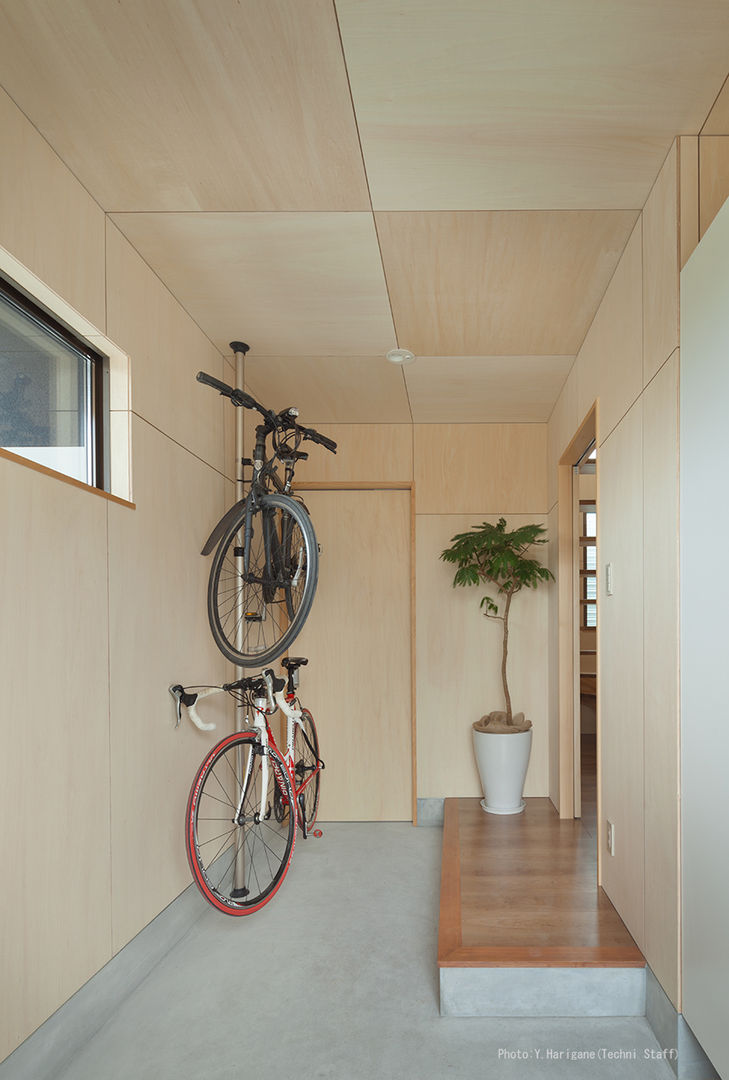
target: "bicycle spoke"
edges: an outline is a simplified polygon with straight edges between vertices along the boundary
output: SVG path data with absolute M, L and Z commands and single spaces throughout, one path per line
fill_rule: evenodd
M 231 809 L 235 810 L 235 805 L 230 798 L 225 788 L 219 778 L 216 771 L 213 769 L 211 774 L 213 779 L 215 780 L 226 799 L 231 808 Z
M 224 740 L 219 753 L 203 767 L 202 777 L 194 782 L 191 797 L 193 806 L 194 834 L 188 836 L 188 852 L 196 882 L 205 896 L 219 909 L 232 914 L 244 914 L 249 910 L 256 910 L 274 894 L 287 870 L 295 839 L 296 819 L 293 795 L 283 761 L 272 747 L 264 747 L 248 732 Z M 228 820 L 218 808 L 232 807 L 234 817 L 237 809 L 229 800 L 228 788 L 233 785 L 238 794 L 242 813 L 239 824 Z M 262 804 L 263 780 L 262 758 L 265 754 L 268 760 L 269 774 L 266 803 Z M 282 814 L 279 799 L 283 799 L 284 809 Z M 209 807 L 206 799 L 213 800 Z
M 239 520 L 234 531 L 224 537 L 213 562 L 208 590 L 208 611 L 211 628 L 219 646 L 228 659 L 246 666 L 258 663 L 265 664 L 280 655 L 295 636 L 307 615 L 312 602 L 318 574 L 318 556 L 312 528 L 305 510 L 294 500 L 282 495 L 265 495 L 252 512 L 253 533 L 249 541 L 245 560 L 247 568 L 243 573 L 244 533 Z
M 237 858 L 240 852 L 240 845 L 235 843 L 233 850 L 232 858 L 227 865 L 223 874 L 218 879 L 217 888 L 221 888 L 220 887 L 234 865 Z

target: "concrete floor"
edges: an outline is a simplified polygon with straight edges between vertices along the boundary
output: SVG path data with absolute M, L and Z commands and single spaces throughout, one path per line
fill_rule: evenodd
M 441 829 L 396 824 L 325 824 L 323 838 L 298 842 L 288 879 L 272 903 L 250 918 L 223 917 L 200 900 L 202 916 L 57 1078 L 63 1080 L 272 1080 L 287 1076 L 341 1080 L 468 1080 L 547 1077 L 598 1080 L 674 1080 L 645 1019 L 460 1019 L 439 1017 L 436 958 Z M 601 1052 L 621 1052 L 614 1058 L 567 1059 L 566 1052 Z

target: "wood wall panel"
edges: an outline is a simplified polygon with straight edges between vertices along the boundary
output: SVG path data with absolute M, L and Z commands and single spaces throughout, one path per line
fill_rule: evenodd
M 558 463 L 564 451 L 576 432 L 583 417 L 578 416 L 577 394 L 578 390 L 578 373 L 574 363 L 550 416 L 548 423 L 548 505 L 551 510 L 558 498 Z
M 301 699 L 313 713 L 319 733 L 321 755 L 327 766 L 322 778 L 320 820 L 412 820 L 411 599 L 411 496 L 409 491 L 336 491 L 308 491 L 306 496 L 322 549 L 318 589 L 312 610 L 292 650 L 310 660 L 301 675 Z
M 575 356 L 638 215 L 634 210 L 615 211 L 531 212 L 499 212 L 377 213 L 375 217 L 398 342 L 421 356 Z
M 309 459 L 297 466 L 296 479 L 301 482 L 331 483 L 364 482 L 410 482 L 413 478 L 413 428 L 408 424 L 359 424 L 345 425 L 328 423 L 320 427 L 323 433 L 337 442 L 337 453 L 333 454 L 322 447 L 312 443 L 306 443 Z
M 89 320 L 98 329 L 105 331 L 104 254 L 104 216 L 101 209 L 68 171 L 58 157 L 2 89 L 0 89 L 0 127 L 4 165 L 0 172 L 0 240 L 21 262 Z
M 645 847 L 644 843 L 643 600 L 643 477 L 642 400 L 636 404 L 600 448 L 599 497 L 600 525 L 598 577 L 598 649 L 599 661 L 598 680 L 601 768 L 601 798 L 604 817 L 615 824 L 615 856 L 607 854 L 604 823 L 599 833 L 602 858 L 602 884 L 640 948 L 644 948 Z M 605 564 L 612 563 L 614 594 L 605 595 Z
M 645 791 L 645 957 L 675 1007 L 680 1011 L 679 968 L 679 768 L 679 595 L 678 532 L 678 384 L 679 362 L 678 349 L 662 368 L 643 395 L 644 545 L 644 687 Z
M 699 138 L 695 136 L 683 136 L 678 138 L 679 152 L 679 215 L 680 237 L 680 267 L 684 266 L 699 242 Z
M 600 407 L 600 439 L 605 439 L 639 396 L 643 385 L 642 338 L 643 334 L 642 277 L 642 231 L 640 220 L 635 227 L 578 356 L 576 366 L 578 385 L 578 416 L 583 418 L 598 398 Z
M 678 147 L 675 141 L 648 199 L 642 215 L 643 229 L 643 386 L 647 385 L 664 362 L 678 346 L 679 237 L 678 232 Z
M 228 370 L 222 357 L 116 227 L 110 221 L 107 225 L 108 334 L 130 354 L 133 374 L 132 408 L 134 412 L 219 470 L 224 468 L 219 423 L 221 399 L 217 392 L 196 382 L 195 377 L 200 369 L 226 381 Z
M 454 568 L 438 558 L 453 536 L 487 519 L 495 522 L 496 518 L 485 511 L 472 514 L 417 514 L 416 523 L 417 620 L 416 625 L 416 698 L 419 798 L 482 795 L 472 749 L 471 723 L 487 712 L 504 707 L 501 679 L 501 624 L 486 620 L 479 606 L 484 591 L 477 588 L 452 588 Z M 527 590 L 514 601 L 510 623 L 509 682 L 515 712 L 523 710 L 533 723 L 534 734 L 525 795 L 547 796 L 549 783 L 548 596 L 552 585 L 536 590 Z M 547 524 L 539 514 L 524 516 L 508 514 L 509 529 L 535 521 Z M 543 562 L 549 557 L 542 551 Z
M 113 952 L 117 952 L 190 883 L 181 825 L 191 780 L 207 748 L 225 733 L 227 699 L 206 703 L 206 716 L 219 721 L 217 733 L 200 732 L 187 720 L 177 729 L 168 687 L 175 682 L 208 684 L 231 678 L 233 669 L 218 652 L 206 622 L 206 587 L 210 561 L 198 554 L 205 537 L 224 509 L 227 483 L 221 475 L 137 417 L 133 425 L 136 512 L 113 507 L 110 514 L 109 545 L 111 744 L 111 796 Z
M 109 721 L 106 540 L 108 503 L 90 493 L 4 459 L 0 461 L 0 528 L 2 617 L 0 621 L 0 681 L 4 691 L 0 733 L 6 766 L 0 792 L 0 817 L 4 823 L 0 846 L 5 882 L 0 901 L 0 965 L 5 983 L 0 1020 L 0 1060 L 6 1056 L 111 957 L 109 794 Z
M 729 194 L 729 136 L 706 136 L 702 135 L 699 140 L 699 192 L 700 220 L 699 231 L 702 238 Z
M 545 424 L 433 425 L 414 426 L 416 505 L 418 514 L 545 513 L 547 509 L 547 430 Z

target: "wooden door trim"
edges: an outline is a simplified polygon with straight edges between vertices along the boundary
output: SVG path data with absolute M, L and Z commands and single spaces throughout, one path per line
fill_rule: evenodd
M 416 622 L 415 531 L 416 522 L 415 509 L 415 484 L 411 481 L 304 481 L 294 484 L 294 492 L 313 491 L 409 491 L 410 495 L 410 637 L 411 711 L 411 776 L 412 802 L 411 809 L 413 826 L 418 824 L 417 811 L 417 742 L 416 719 Z
M 598 403 L 594 402 L 559 460 L 558 470 L 558 603 L 559 777 L 559 813 L 561 818 L 573 818 L 575 809 L 574 790 L 574 750 L 575 728 L 574 689 L 576 676 L 574 658 L 575 615 L 573 588 L 574 535 L 573 506 L 573 468 L 593 441 L 597 442 L 599 434 L 598 417 Z M 598 733 L 598 770 L 599 766 L 599 737 Z M 598 782 L 598 801 L 601 787 Z

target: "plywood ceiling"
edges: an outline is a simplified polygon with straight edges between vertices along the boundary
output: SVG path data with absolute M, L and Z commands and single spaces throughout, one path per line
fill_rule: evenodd
M 112 219 L 197 320 L 200 326 L 222 352 L 233 339 L 246 340 L 257 355 L 289 356 L 381 354 L 393 346 L 395 336 L 372 214 L 368 213 L 255 213 L 247 214 L 167 213 L 163 214 L 114 214 Z
M 674 135 L 697 133 L 726 75 L 729 34 L 729 4 L 697 0 L 548 0 L 398 0 L 335 0 L 374 209 L 545 209 L 642 207 Z
M 0 83 L 221 351 L 233 337 L 251 343 L 247 377 L 257 393 L 285 403 L 293 392 L 330 422 L 545 421 L 675 134 L 698 132 L 724 82 L 729 64 L 729 4 L 708 0 L 618 0 L 600 5 L 579 0 L 398 0 L 53 0 L 0 0 Z M 403 371 L 391 369 L 382 354 L 397 343 L 415 350 L 420 360 Z

